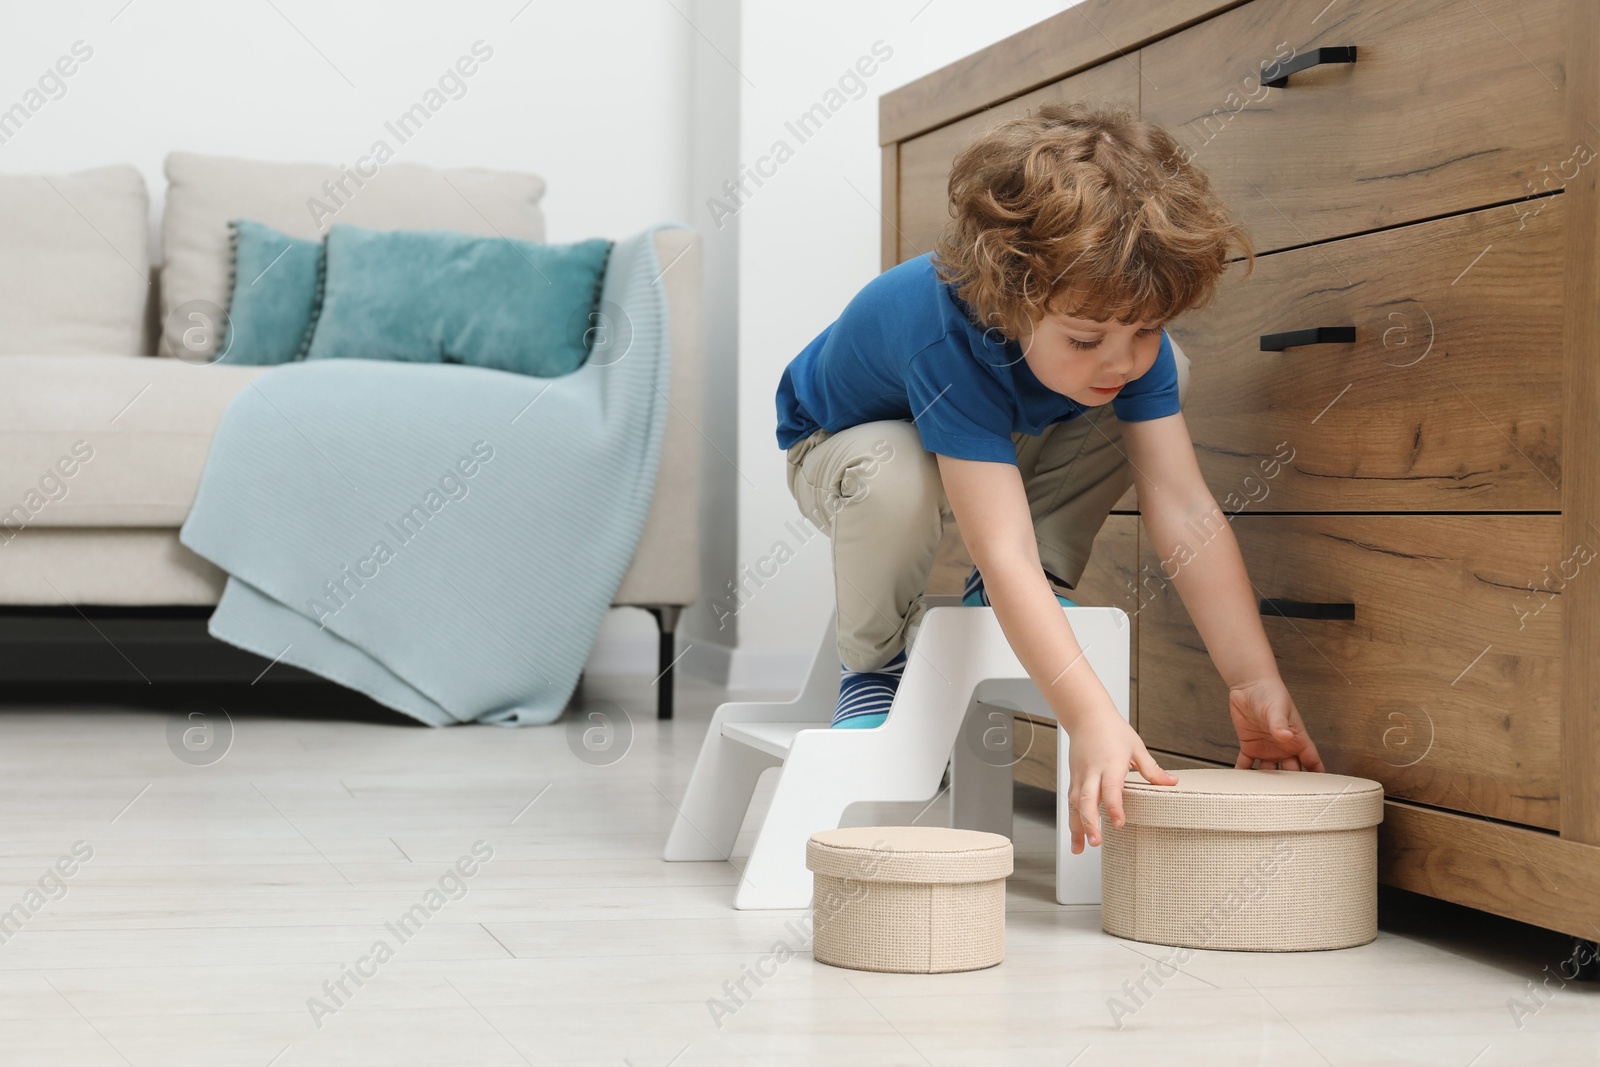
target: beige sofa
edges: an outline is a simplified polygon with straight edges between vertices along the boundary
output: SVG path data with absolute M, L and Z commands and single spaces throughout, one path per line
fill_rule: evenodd
M 307 201 L 338 199 L 337 220 L 375 228 L 443 228 L 533 240 L 545 238 L 539 177 L 477 170 L 445 171 L 393 162 L 358 186 L 359 176 L 323 165 L 262 163 L 175 153 L 165 163 L 169 183 L 161 228 L 162 266 L 148 263 L 148 197 L 139 171 L 121 166 L 50 177 L 0 176 L 0 679 L 251 680 L 268 662 L 214 641 L 204 634 L 204 619 L 220 595 L 226 575 L 178 544 L 177 533 L 191 506 L 211 439 L 228 402 L 247 382 L 272 369 L 211 362 L 205 347 L 208 308 L 220 317 L 229 293 L 227 219 L 249 217 L 303 237 L 320 235 Z M 655 238 L 669 310 L 672 349 L 671 410 L 663 439 L 657 489 L 639 548 L 612 602 L 651 610 L 661 630 L 661 668 L 669 667 L 678 613 L 699 594 L 700 237 L 691 230 L 663 230 Z M 671 717 L 671 672 L 661 681 L 659 715 Z

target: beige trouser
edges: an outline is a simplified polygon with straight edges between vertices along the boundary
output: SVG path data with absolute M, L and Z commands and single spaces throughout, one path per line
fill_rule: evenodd
M 787 483 L 803 514 L 829 537 L 833 553 L 840 661 L 851 670 L 862 671 L 879 668 L 906 646 L 907 632 L 919 622 L 925 610 L 923 598 L 949 509 L 934 455 L 924 449 L 914 422 L 895 420 L 865 423 L 834 432 L 819 429 L 788 449 Z M 1072 420 L 1051 425 L 1039 436 L 1012 434 L 1044 571 L 1057 586 L 1075 587 L 1088 561 L 1092 545 L 1110 510 L 1131 485 L 1132 477 L 1122 445 L 1121 424 L 1108 404 Z M 1180 398 L 1187 391 L 1188 359 L 1176 351 Z

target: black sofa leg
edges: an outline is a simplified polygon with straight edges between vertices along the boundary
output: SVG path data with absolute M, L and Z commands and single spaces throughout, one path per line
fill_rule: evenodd
M 664 605 L 646 608 L 656 618 L 659 629 L 658 676 L 656 682 L 658 689 L 658 720 L 671 720 L 673 716 L 674 676 L 673 671 L 676 660 L 675 631 L 682 609 L 679 605 Z

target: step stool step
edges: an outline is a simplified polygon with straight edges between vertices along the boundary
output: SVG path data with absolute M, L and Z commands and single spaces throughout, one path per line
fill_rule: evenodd
M 723 722 L 721 730 L 722 736 L 780 759 L 786 759 L 795 737 L 803 729 L 828 729 L 828 723 L 813 722 Z

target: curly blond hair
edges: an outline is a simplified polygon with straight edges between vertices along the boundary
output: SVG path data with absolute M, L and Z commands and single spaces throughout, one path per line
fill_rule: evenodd
M 1255 254 L 1249 237 L 1213 192 L 1208 179 L 1166 130 L 1124 107 L 1077 103 L 1042 105 L 1027 116 L 1006 121 L 987 131 L 955 158 L 948 186 L 951 219 L 938 240 L 934 262 L 938 274 L 974 312 L 979 326 L 995 327 L 1015 340 L 1026 322 L 1053 313 L 1101 321 L 1162 322 L 1209 302 L 1235 248 L 1251 270 Z

